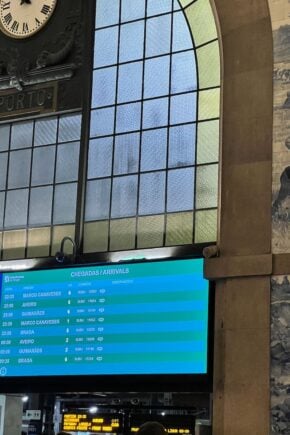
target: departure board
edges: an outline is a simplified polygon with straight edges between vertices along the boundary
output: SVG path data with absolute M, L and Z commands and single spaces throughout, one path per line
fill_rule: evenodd
M 159 261 L 83 266 L 45 270 L 6 273 L 0 274 L 0 294 L 1 300 L 0 323 L 0 377 L 53 376 L 76 375 L 203 374 L 207 373 L 208 301 L 209 296 L 208 283 L 203 277 L 203 259 L 180 259 Z
M 91 415 L 84 413 L 65 413 L 62 417 L 62 427 L 63 431 L 99 433 L 118 433 L 123 432 L 123 418 L 122 414 L 113 414 Z

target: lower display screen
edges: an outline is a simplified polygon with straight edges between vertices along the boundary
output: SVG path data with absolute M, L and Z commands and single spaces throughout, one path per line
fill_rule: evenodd
M 172 260 L 124 263 L 8 273 L 0 274 L 1 309 L 0 314 L 0 377 L 11 377 L 85 375 L 205 374 L 207 370 L 208 340 L 208 314 L 209 296 L 208 283 L 203 277 L 203 261 L 199 259 Z

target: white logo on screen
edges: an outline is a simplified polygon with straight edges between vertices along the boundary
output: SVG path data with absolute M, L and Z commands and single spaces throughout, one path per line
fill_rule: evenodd
M 5 276 L 5 280 L 4 278 L 5 282 L 5 283 L 9 282 L 10 278 L 9 280 L 9 276 Z
M 6 367 L 1 367 L 0 370 L 0 376 L 5 376 L 7 374 L 7 370 Z

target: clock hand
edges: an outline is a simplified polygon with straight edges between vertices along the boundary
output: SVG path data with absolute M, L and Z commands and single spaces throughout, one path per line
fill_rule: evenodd
M 25 2 L 27 4 L 31 4 L 31 0 L 21 0 L 20 6 L 21 4 L 22 6 Z

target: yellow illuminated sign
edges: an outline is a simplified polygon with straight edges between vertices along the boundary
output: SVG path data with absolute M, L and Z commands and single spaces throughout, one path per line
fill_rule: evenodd
M 186 428 L 177 428 L 167 427 L 169 428 L 165 428 L 168 434 L 191 434 L 191 433 L 190 429 Z M 129 430 L 133 433 L 136 433 L 139 429 L 139 427 L 134 427 L 134 426 Z
M 85 414 L 63 414 L 63 431 L 86 432 L 111 433 L 115 433 L 119 431 L 120 425 L 120 418 L 113 416 L 113 417 L 109 415 L 104 417 L 93 417 L 89 415 Z

